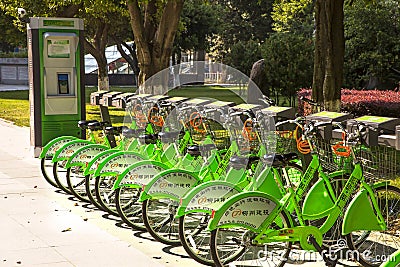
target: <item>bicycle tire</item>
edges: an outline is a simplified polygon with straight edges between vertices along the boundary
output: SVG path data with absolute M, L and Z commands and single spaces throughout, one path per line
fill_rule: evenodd
M 112 215 L 116 216 L 120 216 L 119 215 L 116 209 L 115 198 L 115 191 L 113 188 L 114 183 L 117 178 L 114 176 L 98 176 L 96 177 L 95 178 L 95 192 L 97 201 L 103 209 L 105 211 Z
M 231 267 L 248 266 L 255 266 L 260 267 L 269 266 L 282 267 L 288 259 L 292 244 L 291 242 L 271 243 L 265 244 L 266 246 L 252 244 L 252 238 L 258 235 L 257 233 L 245 228 L 238 226 L 222 228 L 214 229 L 211 234 L 210 248 L 215 267 L 223 267 L 227 266 Z M 284 227 L 291 227 L 291 222 L 285 212 L 282 211 L 279 216 L 282 220 Z
M 58 161 L 53 164 L 53 174 L 56 182 L 59 188 L 66 193 L 71 195 L 72 193 L 68 187 L 67 180 L 67 176 L 66 178 L 67 173 L 67 169 L 65 169 L 63 165 L 66 162 L 64 161 Z
M 67 181 L 68 187 L 71 192 L 75 197 L 84 202 L 90 202 L 90 200 L 87 194 L 86 187 L 86 179 L 82 172 L 81 168 L 79 167 L 73 167 L 67 169 Z
M 99 204 L 96 197 L 95 186 L 95 178 L 90 174 L 85 176 L 85 183 L 86 193 L 92 205 L 93 205 L 97 208 L 102 211 L 105 211 L 103 207 Z
M 176 202 L 168 198 L 163 198 L 161 199 L 148 199 L 143 202 L 142 205 L 143 222 L 147 230 L 153 238 L 162 243 L 173 246 L 177 246 L 181 244 L 179 237 L 179 225 L 178 227 L 179 220 L 175 216 L 176 210 L 178 206 L 177 200 Z
M 359 263 L 366 267 L 374 267 L 379 266 L 388 259 L 391 254 L 400 249 L 400 239 L 398 234 L 400 225 L 400 189 L 394 186 L 388 185 L 381 185 L 381 186 L 374 188 L 375 196 L 383 216 L 388 229 L 385 231 L 378 231 L 364 232 L 366 231 L 353 232 L 347 239 L 350 250 L 358 251 L 357 255 Z M 362 236 L 362 242 L 355 242 L 355 237 Z
M 142 204 L 138 202 L 139 197 L 141 192 L 141 188 L 121 187 L 117 189 L 115 191 L 116 210 L 121 218 L 128 226 L 141 231 L 147 230 L 143 222 L 142 209 Z
M 189 213 L 191 221 L 192 228 L 194 231 L 190 230 L 190 224 L 186 224 L 184 220 L 189 219 L 186 215 L 180 216 L 179 225 L 179 234 L 182 245 L 187 253 L 194 259 L 198 262 L 207 265 L 213 265 L 213 261 L 211 255 L 209 246 L 211 237 L 210 238 L 211 233 L 207 229 L 207 222 L 202 220 L 210 215 L 198 212 L 200 213 Z M 292 185 L 297 186 L 299 182 L 299 179 L 303 173 L 302 167 L 298 164 L 289 162 L 285 167 L 288 175 L 288 179 Z M 200 219 L 196 222 L 196 218 Z M 287 182 L 284 179 L 283 182 Z
M 53 168 L 52 157 L 47 157 L 47 154 L 45 157 L 41 159 L 41 163 L 40 165 L 42 174 L 45 179 L 48 183 L 54 187 L 59 188 L 59 187 L 54 178 L 53 172 Z
M 210 253 L 210 233 L 207 229 L 209 219 L 210 215 L 206 213 L 199 212 L 197 213 L 191 213 L 184 215 L 179 218 L 179 235 L 182 245 L 185 250 L 193 259 L 202 264 L 212 266 L 214 263 Z

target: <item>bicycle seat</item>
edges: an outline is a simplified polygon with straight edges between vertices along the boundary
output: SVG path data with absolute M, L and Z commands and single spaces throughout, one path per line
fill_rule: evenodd
M 159 137 L 161 141 L 167 143 L 176 140 L 181 132 L 177 131 L 173 131 L 175 132 L 160 132 L 158 133 L 158 137 Z
M 93 131 L 102 129 L 102 124 L 100 122 L 96 121 L 94 122 L 92 122 L 87 125 L 88 128 Z
M 200 148 L 200 146 L 198 145 L 192 145 L 188 147 L 187 148 L 187 153 L 194 157 L 199 156 L 201 155 Z
M 129 128 L 125 127 L 127 128 L 124 127 L 122 130 L 123 137 L 124 135 L 127 138 L 138 137 L 145 131 L 142 129 L 133 129 Z
M 298 156 L 296 153 L 292 152 L 293 153 L 281 154 L 277 154 L 273 155 L 269 154 L 264 155 L 262 160 L 265 162 L 267 162 L 272 163 L 272 167 L 282 167 L 284 166 L 290 161 L 298 158 Z
M 98 122 L 97 120 L 82 120 L 78 121 L 78 127 L 82 129 L 88 128 L 87 127 L 89 123 Z
M 154 144 L 156 143 L 158 138 L 158 134 L 143 134 L 139 136 L 139 138 L 140 140 L 145 142 L 145 144 Z
M 214 144 L 203 144 L 201 145 L 200 146 L 200 151 L 204 152 L 208 152 L 214 149 L 216 149 L 216 145 Z
M 109 126 L 105 128 L 105 133 L 109 135 L 117 135 L 121 134 L 122 130 L 122 127 L 119 127 Z
M 251 164 L 260 159 L 259 157 L 254 155 L 246 156 L 239 156 L 235 155 L 230 158 L 229 164 L 235 169 L 240 169 L 244 167 L 248 168 L 252 165 Z

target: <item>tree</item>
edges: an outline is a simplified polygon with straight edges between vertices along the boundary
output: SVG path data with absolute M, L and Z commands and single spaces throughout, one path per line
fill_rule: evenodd
M 289 100 L 290 104 L 294 104 L 294 99 L 298 89 L 303 88 L 310 87 L 312 83 L 313 73 L 313 58 L 314 46 L 312 37 L 305 35 L 289 32 L 277 32 L 270 35 L 270 36 L 261 47 L 262 55 L 265 61 L 266 80 L 269 86 L 268 89 L 277 94 L 285 96 Z
M 187 50 L 198 51 L 199 57 L 195 60 L 201 61 L 205 61 L 205 51 L 209 50 L 211 45 L 210 38 L 212 35 L 217 33 L 219 26 L 218 13 L 219 15 L 219 6 L 212 2 L 206 2 L 203 0 L 192 0 L 190 1 L 186 1 L 182 11 L 179 28 L 175 40 L 175 53 L 181 53 L 181 51 L 189 51 Z
M 392 89 L 397 86 L 400 79 L 400 62 L 399 58 L 400 52 L 400 44 L 398 40 L 400 33 L 400 3 L 397 1 L 390 0 L 386 1 L 381 1 L 373 5 L 365 5 L 359 1 L 352 6 L 345 8 L 345 33 L 346 43 L 344 76 L 345 80 L 345 85 L 351 87 L 373 89 L 371 88 L 386 89 Z
M 13 52 L 14 48 L 20 46 L 25 46 L 26 40 L 26 35 L 18 29 L 17 25 L 14 24 L 13 17 L 7 14 L 1 14 L 0 17 L 0 27 L 6 32 L 2 32 L 4 33 L 0 35 L 0 52 Z
M 237 68 L 244 73 L 249 74 L 252 67 L 253 63 L 261 58 L 258 48 L 254 51 L 246 51 L 241 49 L 253 49 L 262 44 L 272 31 L 272 21 L 271 14 L 273 1 L 253 1 L 231 0 L 220 0 L 216 1 L 219 5 L 219 27 L 218 32 L 213 38 L 214 46 L 213 44 L 212 55 L 218 60 L 232 66 Z M 241 63 L 237 61 L 244 57 L 243 53 L 246 54 L 245 62 Z
M 143 84 L 146 79 L 169 66 L 169 62 L 173 47 L 174 40 L 178 27 L 178 25 L 184 2 L 184 0 L 148 0 L 144 1 L 134 0 L 127 0 L 127 4 L 130 16 L 130 23 L 133 31 L 140 71 L 139 76 L 139 85 Z
M 314 70 L 312 92 L 313 99 L 319 103 L 323 103 L 326 109 L 333 111 L 340 111 L 341 95 L 341 89 L 343 81 L 344 52 L 345 48 L 344 44 L 344 0 L 316 0 L 315 5 L 315 22 L 316 30 L 314 60 Z

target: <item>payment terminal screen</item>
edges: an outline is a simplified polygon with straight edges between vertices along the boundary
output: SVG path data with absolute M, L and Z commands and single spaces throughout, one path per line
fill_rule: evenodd
M 58 93 L 61 94 L 69 94 L 69 75 L 66 73 L 58 73 Z

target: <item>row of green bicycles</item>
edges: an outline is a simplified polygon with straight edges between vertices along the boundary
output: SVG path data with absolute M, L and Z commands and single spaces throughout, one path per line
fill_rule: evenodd
M 284 118 L 277 116 L 277 108 L 266 98 L 259 100 L 265 105 L 247 104 L 236 105 L 228 102 L 144 94 L 137 94 L 127 99 L 124 126 L 116 127 L 107 122 L 80 121 L 77 126 L 89 133 L 86 141 L 69 135 L 55 138 L 44 147 L 40 156 L 42 175 L 53 186 L 112 215 L 119 216 L 124 223 L 136 230 L 148 231 L 155 240 L 173 246 L 181 245 L 196 262 L 212 266 L 283 266 L 286 262 L 295 260 L 293 254 L 317 252 L 328 267 L 346 261 L 357 261 L 363 266 L 397 266 L 400 262 L 396 253 L 400 248 L 400 190 L 396 185 L 397 170 L 393 168 L 382 174 L 385 163 L 398 160 L 396 150 L 375 149 L 365 144 L 364 138 L 370 126 L 360 123 L 346 128 L 346 122 L 318 121 L 303 117 Z M 329 128 L 341 133 L 329 141 L 320 134 Z

